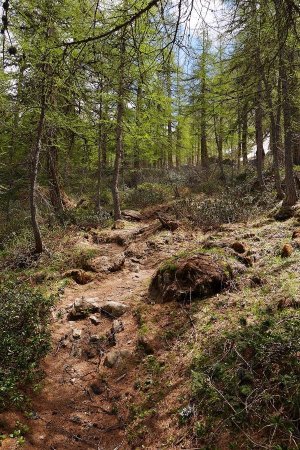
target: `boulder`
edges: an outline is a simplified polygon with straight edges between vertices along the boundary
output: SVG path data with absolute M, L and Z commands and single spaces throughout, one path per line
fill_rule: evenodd
M 116 220 L 113 225 L 112 228 L 114 230 L 120 230 L 125 228 L 125 222 L 122 220 Z
M 83 285 L 88 283 L 93 280 L 93 276 L 90 274 L 81 269 L 72 269 L 67 271 L 63 274 L 64 279 L 65 278 L 71 278 L 78 284 L 79 284 Z
M 118 367 L 122 365 L 124 365 L 125 362 L 129 360 L 131 356 L 131 352 L 128 350 L 111 350 L 106 356 L 104 360 L 104 366 L 109 368 Z
M 291 244 L 285 244 L 282 248 L 281 253 L 281 257 L 284 258 L 290 257 L 293 252 L 293 248 Z
M 231 246 L 232 249 L 239 254 L 243 254 L 247 252 L 248 251 L 248 247 L 243 243 L 238 241 L 235 241 Z
M 80 320 L 86 318 L 89 314 L 94 313 L 101 312 L 101 307 L 99 302 L 99 298 L 95 297 L 96 298 L 87 298 L 81 297 L 75 299 L 70 311 L 68 315 L 68 320 Z
M 141 259 L 148 253 L 148 247 L 146 242 L 139 242 L 137 243 L 134 242 L 130 243 L 124 252 L 127 257 Z
M 113 320 L 113 324 L 111 329 L 112 333 L 114 333 L 115 334 L 120 332 L 124 330 L 124 326 L 122 321 L 118 319 L 114 319 L 116 320 Z
M 73 329 L 72 334 L 73 339 L 80 339 L 82 334 L 82 330 L 80 329 Z
M 149 293 L 152 299 L 158 302 L 164 302 L 173 300 L 188 301 L 193 297 L 201 298 L 216 294 L 226 287 L 233 276 L 234 271 L 224 259 L 200 253 L 193 256 L 176 260 L 166 263 L 157 271 L 152 280 L 149 289 Z
M 102 304 L 101 309 L 103 313 L 108 315 L 113 318 L 117 318 L 122 316 L 129 308 L 128 306 L 122 303 L 114 301 L 107 301 L 106 303 Z
M 87 268 L 93 272 L 99 273 L 104 272 L 115 272 L 120 270 L 123 268 L 125 261 L 125 257 L 124 253 L 119 253 L 121 254 L 110 256 L 101 256 L 94 258 L 90 260 L 86 263 L 86 268 Z
M 95 315 L 91 315 L 93 316 L 90 316 L 90 320 L 93 325 L 99 325 L 101 323 L 101 319 Z
M 131 210 L 123 210 L 122 212 L 122 216 L 126 219 L 134 221 L 139 221 L 143 220 L 143 216 L 139 211 Z

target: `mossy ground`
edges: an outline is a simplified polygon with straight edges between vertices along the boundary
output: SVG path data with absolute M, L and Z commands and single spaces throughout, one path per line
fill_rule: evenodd
M 152 431 L 165 429 L 165 440 L 160 442 L 161 448 L 176 448 L 179 444 L 186 448 L 190 446 L 201 449 L 249 449 L 262 447 L 269 449 L 297 449 L 300 444 L 299 426 L 300 332 L 298 307 L 300 303 L 300 250 L 295 249 L 291 257 L 285 260 L 279 256 L 283 245 L 291 241 L 292 232 L 299 224 L 292 219 L 284 223 L 268 221 L 250 226 L 240 225 L 227 226 L 226 231 L 219 233 L 216 241 L 224 237 L 245 242 L 256 256 L 254 265 L 237 278 L 229 290 L 210 298 L 187 305 L 166 305 L 164 313 L 159 310 L 160 318 L 159 326 L 152 305 L 145 306 L 141 313 L 144 330 L 151 330 L 161 342 L 161 350 L 157 356 L 164 369 L 154 383 L 152 379 L 146 385 L 146 389 L 140 388 L 140 408 L 156 409 L 151 418 L 133 417 L 130 429 L 130 438 L 136 447 L 153 442 Z M 191 254 L 184 252 L 162 265 L 163 270 L 176 263 L 177 258 Z M 146 371 L 141 366 L 140 379 L 147 379 Z

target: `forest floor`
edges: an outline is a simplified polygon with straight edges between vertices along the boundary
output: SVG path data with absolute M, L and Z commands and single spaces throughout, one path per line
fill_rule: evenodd
M 213 448 L 223 450 L 231 448 L 231 437 L 227 431 L 220 433 L 212 447 L 196 446 L 189 424 L 179 422 L 180 411 L 189 404 L 191 393 L 191 364 L 195 355 L 204 349 L 212 336 L 234 328 L 241 328 L 241 317 L 251 325 L 268 305 L 274 308 L 283 297 L 290 297 L 299 284 L 300 251 L 296 249 L 287 259 L 279 257 L 283 245 L 291 242 L 292 233 L 296 226 L 294 218 L 281 224 L 268 218 L 255 223 L 225 225 L 217 231 L 204 233 L 183 225 L 173 232 L 156 227 L 157 220 L 150 219 L 140 222 L 126 222 L 123 230 L 101 230 L 73 235 L 73 246 L 90 249 L 95 257 L 104 258 L 107 263 L 126 259 L 116 271 L 93 274 L 93 280 L 83 285 L 70 282 L 62 293 L 53 311 L 53 319 L 51 327 L 53 343 L 51 352 L 42 363 L 45 376 L 40 389 L 33 397 L 31 411 L 27 418 L 19 413 L 8 412 L 2 419 L 9 424 L 19 420 L 30 428 L 23 449 L 60 450 L 172 449 Z M 153 303 L 148 294 L 149 282 L 162 262 L 179 252 L 187 255 L 209 240 L 217 249 L 239 240 L 251 249 L 254 262 L 238 280 L 236 287 L 204 300 L 185 305 L 177 302 Z M 126 310 L 116 321 L 113 314 L 90 313 L 70 321 L 75 299 L 83 298 L 98 304 L 109 301 L 119 302 L 127 306 Z M 8 439 L 1 444 L 4 450 L 19 448 L 15 439 Z M 255 277 L 266 278 L 268 287 L 251 282 Z

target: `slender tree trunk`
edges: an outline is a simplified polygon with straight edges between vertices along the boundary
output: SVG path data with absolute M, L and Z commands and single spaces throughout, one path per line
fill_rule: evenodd
M 124 103 L 124 89 L 125 91 L 124 82 L 125 56 L 125 37 L 123 32 L 121 37 L 120 48 L 120 56 L 119 79 L 118 93 L 117 112 L 116 139 L 116 148 L 113 180 L 112 189 L 114 208 L 114 219 L 117 220 L 121 218 L 120 198 L 119 193 L 119 185 L 120 171 L 122 163 L 123 151 L 123 125 Z
M 238 117 L 238 144 L 237 161 L 237 171 L 240 172 L 241 161 L 242 149 L 242 135 L 241 122 L 241 118 L 239 114 Z
M 45 87 L 44 84 L 42 88 L 41 99 L 41 103 L 40 112 L 36 135 L 36 139 L 31 151 L 30 178 L 30 191 L 29 196 L 30 204 L 31 220 L 35 243 L 35 253 L 42 253 L 44 248 L 41 234 L 37 218 L 36 191 L 37 187 L 37 183 L 38 169 L 41 149 L 42 141 L 42 137 L 44 128 L 46 107 L 46 102 Z
M 280 65 L 280 74 L 282 82 L 283 115 L 284 129 L 284 136 L 285 158 L 285 183 L 286 187 L 285 192 L 285 196 L 283 204 L 289 207 L 294 205 L 297 201 L 297 194 L 294 176 L 293 167 L 292 140 L 292 125 L 291 110 L 290 93 L 289 80 L 286 67 L 286 63 L 283 58 L 281 58 Z
M 262 86 L 261 79 L 259 79 L 257 89 L 257 104 L 255 110 L 255 120 L 256 142 L 257 151 L 256 155 L 257 171 L 259 185 L 261 189 L 264 187 L 263 174 L 263 161 L 264 157 L 263 138 L 262 117 L 263 119 L 262 102 Z
M 181 151 L 182 139 L 180 125 L 178 122 L 176 130 L 176 167 L 177 169 L 180 167 L 181 161 Z
M 98 162 L 97 160 L 98 165 L 97 170 L 97 209 L 99 213 L 101 209 L 101 191 L 102 169 L 102 150 L 103 152 L 102 143 L 102 126 L 103 128 L 102 119 L 102 113 L 103 105 L 102 98 L 103 84 L 101 78 L 99 84 L 99 89 L 101 93 L 100 98 L 98 114 L 98 150 L 97 154 Z
M 241 129 L 241 150 L 242 154 L 243 166 L 246 167 L 248 163 L 247 145 L 248 131 L 248 106 L 246 102 L 245 102 L 243 106 L 242 113 L 241 122 L 242 120 Z
M 220 172 L 220 177 L 222 181 L 225 181 L 225 177 L 223 161 L 223 118 L 219 116 L 218 120 L 214 115 L 214 121 L 215 137 L 218 153 L 218 161 Z
M 264 69 L 262 70 L 263 74 L 263 79 L 265 87 L 266 94 L 266 98 L 268 105 L 269 110 L 270 128 L 270 146 L 273 157 L 273 166 L 275 182 L 275 186 L 277 194 L 277 198 L 281 200 L 285 197 L 281 187 L 280 170 L 278 150 L 278 139 L 275 114 L 274 111 L 274 107 L 272 97 L 271 89 L 268 81 L 265 75 Z
M 168 146 L 167 153 L 168 167 L 171 168 L 173 167 L 173 146 L 172 125 L 172 88 L 171 69 L 171 65 L 169 61 L 165 65 L 166 86 L 168 99 L 169 103 L 169 116 L 167 124 L 167 138 Z
M 58 156 L 57 149 L 54 142 L 53 130 L 50 130 L 50 134 L 48 138 L 47 161 L 48 174 L 49 182 L 49 189 L 50 199 L 56 215 L 59 220 L 63 223 L 64 219 L 63 217 L 64 213 L 64 207 L 61 194 L 61 191 L 58 178 L 57 169 Z
M 137 91 L 136 98 L 136 112 L 135 110 L 136 115 L 135 119 L 137 136 L 136 137 L 133 152 L 133 166 L 134 170 L 133 175 L 133 184 L 136 189 L 138 187 L 139 179 L 139 170 L 141 165 L 140 154 L 140 145 L 139 141 L 140 141 L 139 135 L 140 127 L 140 115 L 141 111 L 142 91 L 140 81 L 138 81 Z
M 208 163 L 208 159 L 207 136 L 207 122 L 206 99 L 206 69 L 207 71 L 206 62 L 206 40 L 205 31 L 203 31 L 202 44 L 203 46 L 201 58 L 201 73 L 200 80 L 201 84 L 200 115 L 200 125 L 201 141 L 200 139 L 201 147 L 201 163 L 202 167 L 207 168 L 209 164 Z
M 201 163 L 202 167 L 207 168 L 208 166 L 208 154 L 207 143 L 206 116 L 205 91 L 206 87 L 205 85 L 206 83 L 205 76 L 203 76 L 201 84 L 201 102 L 200 111 L 201 115 L 200 122 L 200 130 L 201 136 L 200 140 L 201 158 Z

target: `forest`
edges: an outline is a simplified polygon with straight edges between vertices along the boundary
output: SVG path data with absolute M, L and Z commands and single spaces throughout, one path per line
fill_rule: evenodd
M 92 450 L 163 449 L 236 450 L 295 450 L 300 448 L 300 5 L 299 0 L 47 0 L 5 0 L 1 2 L 0 101 L 0 447 L 6 450 Z

